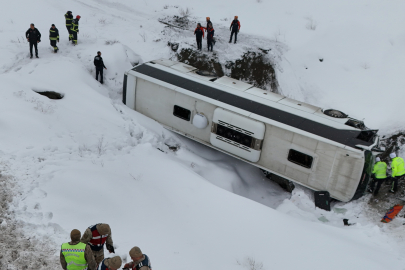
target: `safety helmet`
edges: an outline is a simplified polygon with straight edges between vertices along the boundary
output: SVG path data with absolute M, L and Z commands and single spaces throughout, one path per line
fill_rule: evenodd
M 78 15 L 77 14 L 76 19 L 80 19 L 81 17 L 82 16 Z
M 209 19 L 210 21 L 210 17 L 206 17 L 207 22 Z
M 71 14 L 73 12 L 71 11 L 67 11 L 67 14 Z
M 375 161 L 378 162 L 380 162 L 382 160 L 378 157 L 376 157 Z
M 234 16 L 234 19 L 238 19 L 238 16 Z

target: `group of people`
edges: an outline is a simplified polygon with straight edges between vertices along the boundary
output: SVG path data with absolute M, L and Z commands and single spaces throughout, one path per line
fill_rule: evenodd
M 368 191 L 376 196 L 378 193 L 381 186 L 384 181 L 388 180 L 388 178 L 392 179 L 392 185 L 389 192 L 393 193 L 397 192 L 398 188 L 398 181 L 405 177 L 405 165 L 404 161 L 401 157 L 397 157 L 395 153 L 391 153 L 389 156 L 391 159 L 391 177 L 387 177 L 387 165 L 383 160 L 382 162 L 380 157 L 376 157 L 376 162 L 373 168 L 373 180 L 370 184 L 369 190 Z
M 60 254 L 60 261 L 61 265 L 64 270 L 117 270 L 122 266 L 122 260 L 120 256 L 116 256 L 109 258 L 104 258 L 104 244 L 110 253 L 115 253 L 111 233 L 111 229 L 109 225 L 104 223 L 100 223 L 87 228 L 82 237 L 80 231 L 76 229 L 72 230 L 70 235 L 71 241 L 62 244 Z M 124 265 L 123 269 L 142 270 L 152 270 L 151 264 L 148 256 L 142 253 L 141 249 L 135 245 L 129 252 L 132 261 Z
M 206 17 L 206 23 L 207 23 L 206 27 L 201 26 L 199 22 L 194 32 L 195 37 L 196 35 L 197 48 L 198 50 L 202 50 L 202 40 L 204 37 L 204 32 L 208 33 L 207 34 L 207 43 L 208 51 L 213 51 L 213 45 L 215 45 L 214 30 L 213 25 L 210 19 L 210 17 Z M 229 43 L 233 42 L 232 41 L 233 35 L 234 37 L 234 42 L 236 45 L 237 39 L 237 34 L 239 33 L 240 27 L 240 23 L 238 19 L 238 16 L 234 16 L 234 20 L 232 22 L 230 26 L 231 35 L 230 38 Z

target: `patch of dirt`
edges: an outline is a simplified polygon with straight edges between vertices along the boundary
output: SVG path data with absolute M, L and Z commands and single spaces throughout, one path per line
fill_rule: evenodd
M 204 54 L 198 51 L 196 51 L 190 48 L 186 48 L 188 49 L 183 49 L 178 53 L 176 54 L 178 62 L 182 62 L 197 68 L 200 70 L 205 71 L 214 72 L 216 73 L 218 77 L 220 77 L 224 76 L 224 72 L 222 66 L 219 62 L 217 57 L 214 55 L 210 55 Z
M 58 252 L 54 247 L 56 246 L 50 239 L 45 237 L 41 239 L 31 235 L 26 235 L 23 230 L 28 225 L 24 222 L 15 220 L 14 216 L 14 212 L 10 209 L 10 205 L 13 201 L 13 197 L 18 196 L 16 189 L 16 182 L 14 178 L 0 173 L 0 261 L 0 269 L 9 270 L 26 270 L 35 269 L 48 270 L 60 268 L 58 258 L 54 255 Z
M 57 92 L 51 91 L 44 91 L 32 90 L 35 92 L 41 95 L 48 97 L 50 99 L 61 99 L 65 96 L 62 94 Z

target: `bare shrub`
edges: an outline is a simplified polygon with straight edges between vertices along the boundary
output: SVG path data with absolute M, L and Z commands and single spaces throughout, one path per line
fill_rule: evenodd
M 101 136 L 98 140 L 96 147 L 96 152 L 99 157 L 106 153 L 106 148 L 107 144 L 104 141 L 104 136 Z
M 100 18 L 99 20 L 99 24 L 105 25 L 107 23 L 106 18 Z
M 141 35 L 141 33 L 139 34 L 143 40 L 145 42 L 146 42 L 147 36 L 147 35 L 144 31 Z
M 179 11 L 180 16 L 184 18 L 187 18 L 191 16 L 191 10 L 187 7 L 186 9 L 180 8 Z
M 121 43 L 117 40 L 109 40 L 105 41 L 105 44 L 108 45 L 112 45 L 117 43 Z
M 310 30 L 316 30 L 317 24 L 318 23 L 314 20 L 313 19 L 312 17 L 308 17 L 306 18 L 307 20 L 306 28 Z
M 246 268 L 249 270 L 262 270 L 263 268 L 263 263 L 259 262 L 258 262 L 252 257 L 246 257 L 244 261 L 240 262 L 241 261 L 237 260 L 237 264 Z

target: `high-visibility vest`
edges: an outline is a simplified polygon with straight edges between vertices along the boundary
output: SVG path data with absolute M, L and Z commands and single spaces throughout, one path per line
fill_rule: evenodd
M 383 179 L 387 177 L 386 172 L 387 168 L 387 164 L 385 162 L 379 161 L 381 162 L 378 162 L 374 165 L 373 172 L 371 173 L 375 174 L 375 178 L 379 179 Z
M 67 243 L 62 244 L 61 249 L 63 255 L 64 255 L 67 265 L 67 270 L 83 270 L 87 269 L 88 265 L 86 260 L 85 257 L 85 252 L 86 244 L 79 242 L 79 243 L 75 245 L 71 245 Z
M 392 161 L 391 165 L 392 171 L 392 177 L 399 176 L 401 176 L 405 174 L 405 164 L 403 159 L 399 157 L 395 157 Z
M 91 226 L 88 228 L 90 229 L 92 233 L 92 237 L 89 243 L 88 243 L 93 251 L 97 251 L 102 250 L 109 234 L 103 235 L 102 235 L 98 232 L 97 227 L 98 224 Z
M 67 26 L 71 26 L 72 20 L 73 20 L 73 16 L 66 13 L 65 15 L 66 25 Z

